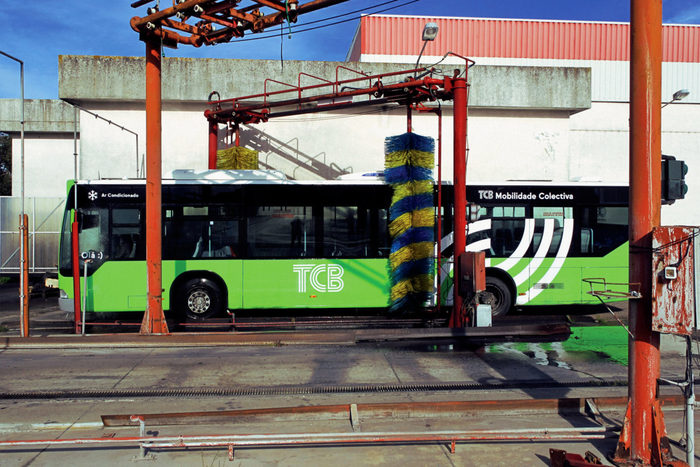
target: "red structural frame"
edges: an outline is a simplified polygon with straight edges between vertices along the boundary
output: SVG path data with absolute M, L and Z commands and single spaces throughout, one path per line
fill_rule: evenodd
M 228 99 L 210 101 L 211 108 L 204 113 L 209 122 L 209 169 L 216 169 L 217 133 L 219 123 L 238 125 L 265 122 L 271 118 L 344 109 L 361 106 L 386 104 L 392 102 L 407 106 L 407 130 L 411 131 L 412 109 L 422 102 L 439 100 L 454 100 L 454 136 L 453 140 L 455 216 L 454 255 L 456 265 L 466 248 L 466 150 L 468 69 L 475 62 L 462 56 L 465 61 L 464 76 L 436 78 L 416 76 L 432 74 L 432 69 L 420 68 L 371 75 L 342 66 L 336 67 L 335 82 L 300 72 L 296 85 L 269 79 L 265 80 L 263 93 Z M 450 327 L 464 327 L 467 323 L 464 299 L 459 288 L 459 281 L 455 281 L 453 311 L 449 323 Z M 305 86 L 300 85 L 302 75 L 314 78 L 322 83 Z M 343 80 L 339 79 L 341 71 L 349 71 L 360 76 Z M 267 91 L 267 85 L 272 82 L 285 87 L 281 90 Z M 364 100 L 353 102 L 350 98 L 358 96 L 369 96 Z M 356 87 L 366 81 L 365 87 Z M 350 84 L 353 89 L 344 91 Z M 388 83 L 388 77 L 394 80 Z
M 236 37 L 243 37 L 246 32 L 260 32 L 268 27 L 286 22 L 294 23 L 299 15 L 341 3 L 348 0 L 312 0 L 302 4 L 297 0 L 263 0 L 251 1 L 246 7 L 238 8 L 241 0 L 186 0 L 181 2 L 175 1 L 173 6 L 160 11 L 157 6 L 149 8 L 145 17 L 132 17 L 130 24 L 146 45 L 146 121 L 147 130 L 146 153 L 146 227 L 147 250 L 146 254 L 148 289 L 147 307 L 141 327 L 141 334 L 169 334 L 162 307 L 161 196 L 161 46 L 176 47 L 179 43 L 200 46 L 227 42 Z M 138 0 L 130 5 L 135 8 L 151 3 L 155 0 Z M 268 14 L 264 13 L 263 9 L 273 10 Z

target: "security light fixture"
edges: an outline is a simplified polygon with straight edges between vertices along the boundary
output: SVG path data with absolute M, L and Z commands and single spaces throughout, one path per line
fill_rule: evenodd
M 422 34 L 423 45 L 419 54 L 418 58 L 416 62 L 416 69 L 419 65 L 420 59 L 424 51 L 428 41 L 433 41 L 436 37 L 439 29 L 437 24 L 433 22 L 429 22 L 425 24 Z
M 690 91 L 686 89 L 682 89 L 677 91 L 673 94 L 673 101 L 678 101 L 683 99 L 689 95 Z
M 429 22 L 425 24 L 422 34 L 422 41 L 432 41 L 436 38 L 439 29 L 437 24 L 433 22 Z
M 672 95 L 672 100 L 668 102 L 665 103 L 661 106 L 662 108 L 668 105 L 677 101 L 679 101 L 687 97 L 690 93 L 691 92 L 687 89 L 681 89 L 677 91 Z

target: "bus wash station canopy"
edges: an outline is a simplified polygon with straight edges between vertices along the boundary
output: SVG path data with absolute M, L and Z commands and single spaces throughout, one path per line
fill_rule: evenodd
M 296 1 L 284 2 L 254 2 L 240 10 L 236 9 L 237 2 L 225 1 L 217 3 L 199 0 L 189 0 L 165 9 L 149 8 L 147 17 L 132 17 L 131 25 L 146 45 L 146 253 L 148 285 L 147 307 L 141 330 L 144 335 L 169 333 L 162 308 L 161 237 L 161 45 L 174 47 L 180 44 L 199 46 L 227 42 L 236 37 L 242 37 L 245 31 L 259 32 L 270 26 L 295 21 L 298 15 L 340 3 L 346 0 L 315 0 L 301 4 Z M 296 84 L 281 83 L 271 79 L 266 80 L 261 94 L 228 100 L 211 101 L 213 108 L 205 113 L 210 123 L 209 152 L 210 169 L 216 153 L 216 125 L 220 123 L 233 124 L 261 122 L 273 117 L 306 113 L 358 105 L 377 105 L 396 102 L 407 106 L 407 131 L 411 132 L 411 112 L 423 102 L 438 99 L 454 99 L 454 146 L 455 224 L 454 257 L 459 258 L 466 250 L 466 168 L 467 70 L 474 62 L 462 56 L 465 61 L 464 76 L 460 70 L 453 77 L 433 78 L 429 69 L 421 67 L 403 72 L 372 76 L 353 70 L 344 70 L 359 76 L 341 81 L 337 69 L 335 81 L 300 73 Z M 424 29 L 423 42 L 434 40 L 438 28 Z M 453 310 L 463 310 L 463 300 L 457 289 Z M 383 79 L 405 75 L 405 81 L 384 84 Z M 454 316 L 450 320 L 453 326 L 462 328 L 465 319 Z M 268 91 L 268 83 L 285 86 L 281 91 Z M 302 77 L 322 83 L 302 86 Z M 352 96 L 370 96 L 366 101 L 352 102 Z M 275 12 L 264 16 L 259 10 L 269 6 Z M 187 23 L 193 13 L 198 21 L 194 27 Z M 364 87 L 347 91 L 342 88 L 350 84 Z M 151 2 L 140 0 L 131 5 L 136 8 Z M 286 108 L 276 114 L 271 110 L 277 108 Z M 243 103 L 261 99 L 262 103 Z M 214 31 L 213 23 L 220 27 Z M 318 105 L 329 101 L 331 105 Z

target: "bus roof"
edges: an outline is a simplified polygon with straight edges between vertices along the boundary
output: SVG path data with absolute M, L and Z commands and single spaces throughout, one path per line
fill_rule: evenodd
M 273 170 L 202 170 L 183 169 L 170 172 L 162 178 L 162 184 L 167 185 L 188 184 L 258 184 L 303 185 L 309 186 L 318 185 L 385 185 L 385 180 L 382 171 L 365 173 L 347 174 L 333 180 L 297 180 L 289 179 L 281 172 Z M 598 187 L 602 186 L 619 187 L 627 187 L 628 183 L 620 182 L 606 182 L 587 180 L 558 182 L 542 180 L 510 180 L 506 181 L 467 181 L 468 186 L 531 187 Z M 79 184 L 111 185 L 130 184 L 136 185 L 145 184 L 147 180 L 130 178 L 112 179 L 105 178 L 93 180 L 78 180 Z M 454 184 L 450 181 L 443 181 L 442 184 L 449 186 Z

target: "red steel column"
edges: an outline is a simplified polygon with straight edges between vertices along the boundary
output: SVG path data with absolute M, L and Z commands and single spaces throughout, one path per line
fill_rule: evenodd
M 630 153 L 629 168 L 630 190 L 629 234 L 630 256 L 630 282 L 640 282 L 642 299 L 630 301 L 630 328 L 634 338 L 629 339 L 629 382 L 631 447 L 630 452 L 630 461 L 640 461 L 648 465 L 651 458 L 652 430 L 652 405 L 656 397 L 656 383 L 660 373 L 659 332 L 652 332 L 651 320 L 652 316 L 652 266 L 651 261 L 652 229 L 660 224 L 661 130 L 660 118 L 661 104 L 662 16 L 662 0 L 632 0 L 631 4 L 630 121 Z
M 466 130 L 467 108 L 466 78 L 454 78 L 452 82 L 454 99 L 453 103 L 454 107 L 453 122 L 454 130 L 453 145 L 454 195 L 454 282 L 453 292 L 454 296 L 452 317 L 462 317 L 463 300 L 459 288 L 460 279 L 457 275 L 459 259 L 466 249 Z M 450 320 L 450 327 L 463 327 L 466 323 L 460 321 Z
M 218 123 L 213 119 L 209 121 L 209 137 L 208 141 L 209 145 L 208 164 L 208 169 L 212 170 L 217 168 L 217 160 L 218 138 Z
M 77 208 L 75 211 L 75 218 L 72 224 L 71 232 L 72 230 L 72 261 L 74 304 L 74 330 L 75 334 L 80 334 L 81 320 L 81 308 L 80 273 L 80 263 L 79 234 L 77 216 Z M 77 185 L 74 185 L 74 190 L 77 190 Z
M 162 282 L 161 215 L 161 128 L 161 61 L 160 40 L 157 36 L 153 35 L 145 39 L 146 47 L 146 196 L 146 252 L 148 293 L 147 308 L 142 322 L 140 334 L 167 334 L 168 330 L 162 310 Z

